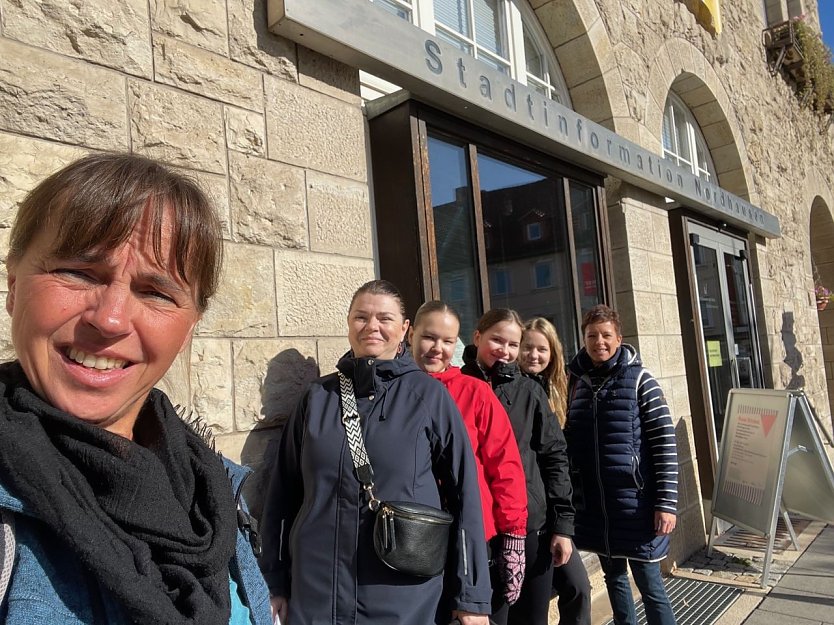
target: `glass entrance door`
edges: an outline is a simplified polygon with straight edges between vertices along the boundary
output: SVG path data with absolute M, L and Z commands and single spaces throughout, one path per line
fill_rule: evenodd
M 690 222 L 688 226 L 699 312 L 704 370 L 709 392 L 711 415 L 708 425 L 712 441 L 713 458 L 716 459 L 722 433 L 728 392 L 732 388 L 760 388 L 763 384 L 760 355 L 755 324 L 755 317 L 745 241 Z

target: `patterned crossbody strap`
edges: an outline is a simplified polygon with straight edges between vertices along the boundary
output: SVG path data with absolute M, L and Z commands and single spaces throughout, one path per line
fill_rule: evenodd
M 352 380 L 339 371 L 340 394 L 342 414 L 342 422 L 345 428 L 350 452 L 357 478 L 362 484 L 363 489 L 369 494 L 369 508 L 375 512 L 380 503 L 376 498 L 373 491 L 374 483 L 374 475 L 365 445 L 361 427 L 361 422 Z
M 16 544 L 14 532 L 14 518 L 13 514 L 5 510 L 0 510 L 0 607 L 4 603 L 7 591 L 11 581 L 12 571 L 14 563 Z

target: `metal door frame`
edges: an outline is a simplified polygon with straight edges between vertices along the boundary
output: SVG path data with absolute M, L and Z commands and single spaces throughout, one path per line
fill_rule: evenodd
M 698 322 L 695 329 L 697 337 L 702 347 L 700 356 L 704 371 L 707 371 L 707 351 L 703 328 L 698 286 L 698 277 L 695 271 L 694 244 L 716 250 L 719 269 L 719 283 L 721 294 L 728 351 L 732 349 L 731 358 L 731 373 L 734 387 L 738 387 L 740 383 L 735 351 L 735 333 L 733 329 L 728 286 L 723 254 L 728 253 L 743 260 L 744 282 L 746 286 L 748 317 L 750 321 L 750 333 L 754 360 L 755 380 L 759 386 L 763 387 L 763 370 L 758 332 L 755 300 L 750 274 L 748 247 L 747 242 L 743 239 L 690 219 L 686 219 L 686 229 L 688 233 L 688 249 L 692 270 L 690 274 L 695 290 L 696 299 L 694 309 Z M 710 434 L 713 457 L 713 468 L 717 467 L 718 445 L 709 376 L 704 374 L 703 381 L 707 386 L 707 396 L 709 400 L 705 406 L 708 411 L 707 426 Z M 698 237 L 698 242 L 694 241 L 693 237 Z

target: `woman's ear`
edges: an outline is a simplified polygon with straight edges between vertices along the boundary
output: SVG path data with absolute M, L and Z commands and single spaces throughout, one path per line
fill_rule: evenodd
M 412 326 L 413 327 L 409 327 L 408 331 L 406 334 L 409 344 L 413 344 L 414 327 Z
M 13 315 L 15 296 L 16 274 L 10 267 L 10 270 L 7 279 L 8 292 L 6 298 L 6 309 L 9 315 Z
M 194 331 L 197 325 L 202 318 L 202 314 L 199 314 L 193 323 L 177 353 L 183 353 L 186 349 L 190 347 L 193 337 Z

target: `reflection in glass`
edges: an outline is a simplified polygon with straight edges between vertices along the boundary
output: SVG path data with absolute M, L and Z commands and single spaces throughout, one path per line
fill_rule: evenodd
M 411 0 L 371 0 L 372 2 L 381 6 L 381 7 L 397 16 L 410 22 L 412 21 L 411 4 Z
M 577 283 L 579 290 L 579 302 L 582 313 L 596 305 L 603 303 L 602 284 L 598 253 L 598 237 L 595 206 L 595 189 L 591 187 L 571 180 L 569 184 L 576 261 Z
M 482 311 L 476 253 L 474 213 L 466 147 L 429 136 L 428 144 L 431 190 L 440 292 L 441 298 L 456 309 L 461 317 L 460 335 L 465 342 L 469 342 Z
M 725 320 L 725 312 L 720 280 L 718 254 L 714 249 L 696 244 L 692 244 L 699 306 L 707 359 L 708 379 L 716 438 L 719 445 L 722 437 L 726 399 L 729 391 L 733 386 L 733 373 Z
M 477 160 L 478 166 L 484 227 L 487 265 L 490 276 L 490 302 L 492 307 L 514 308 L 525 319 L 542 316 L 553 322 L 561 336 L 569 357 L 576 351 L 577 339 L 564 201 L 561 179 L 554 176 L 546 175 L 479 153 Z
M 464 52 L 471 55 L 473 50 L 472 45 L 445 30 L 438 29 L 436 33 L 437 37 L 447 42 Z
M 745 261 L 741 258 L 728 253 L 724 253 L 724 260 L 733 336 L 735 345 L 736 373 L 738 387 L 755 388 L 762 386 L 758 376 L 758 368 L 751 364 L 756 361 L 754 330 L 750 314 L 751 306 L 745 273 Z
M 532 36 L 528 28 L 524 25 L 523 32 L 523 37 L 526 65 L 527 72 L 542 80 L 546 80 L 545 71 L 546 62 L 542 53 L 534 41 Z

